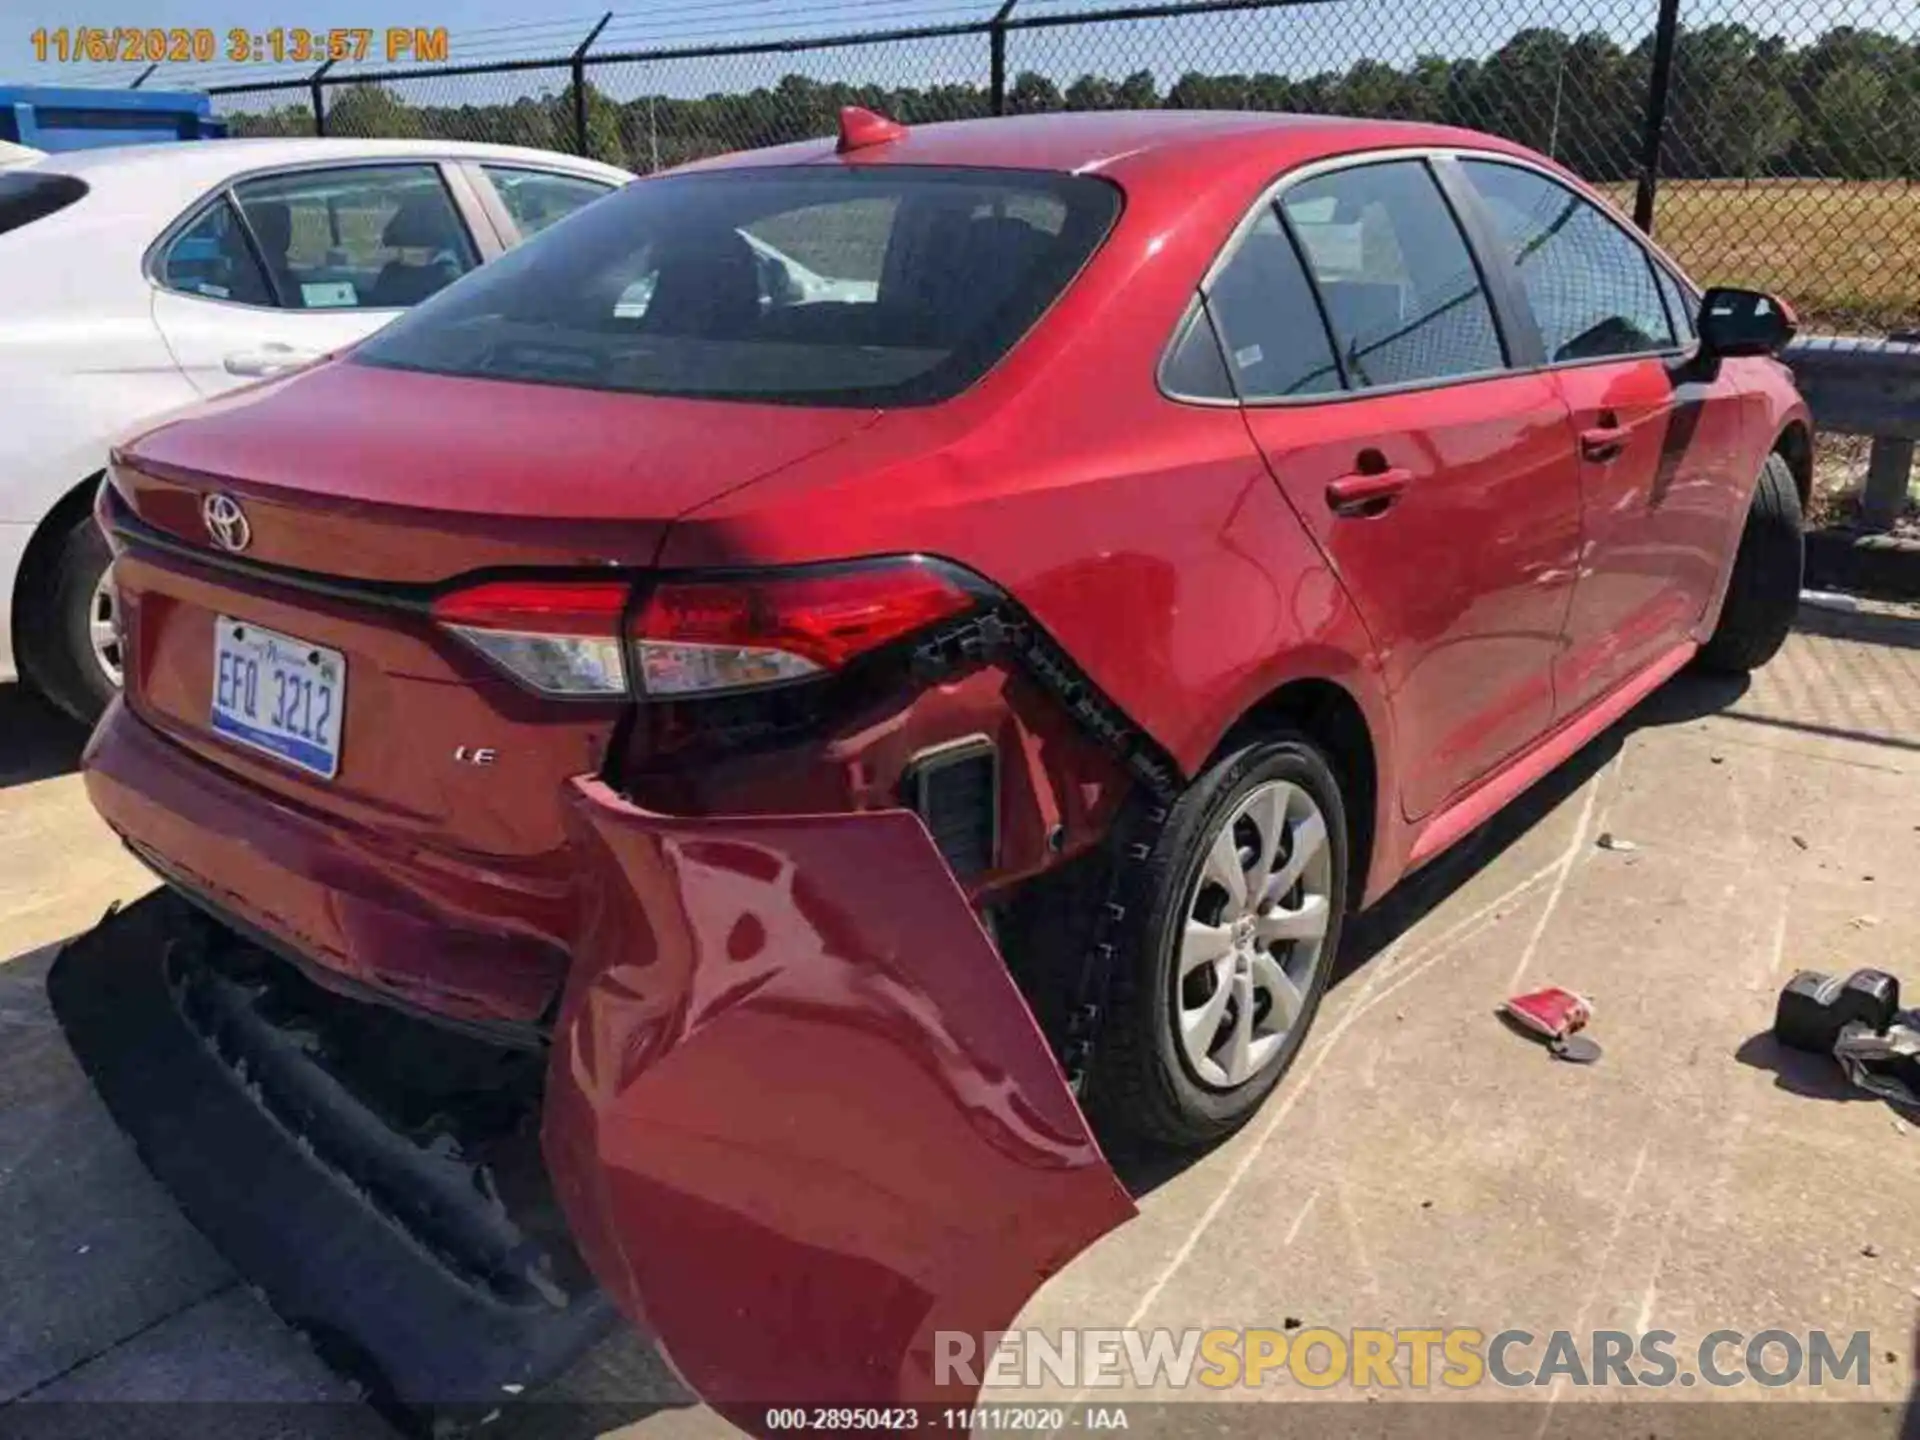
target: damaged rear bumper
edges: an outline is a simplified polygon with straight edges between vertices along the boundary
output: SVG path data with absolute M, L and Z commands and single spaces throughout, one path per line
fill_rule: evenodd
M 49 999 L 78 1060 L 149 1169 L 247 1282 L 376 1404 L 414 1419 L 443 1412 L 477 1418 L 513 1395 L 551 1380 L 619 1322 L 568 1239 L 539 1160 L 535 1129 L 540 1056 L 502 1050 L 425 1025 L 386 1008 L 338 998 L 213 921 L 174 891 L 157 890 L 64 946 L 47 977 Z M 523 1124 L 499 1101 L 531 1091 Z
M 908 812 L 681 820 L 640 811 L 594 780 L 576 780 L 566 806 L 582 887 L 581 923 L 550 1059 L 542 1140 L 557 1194 L 589 1263 L 625 1314 L 651 1331 L 693 1389 L 740 1424 L 757 1429 L 769 1404 L 940 1405 L 971 1401 L 973 1389 L 937 1373 L 936 1335 L 1004 1330 L 1040 1283 L 1135 1210 L 1098 1148 L 1033 1017 L 920 821 Z
M 757 1431 L 774 1405 L 964 1405 L 974 1388 L 939 1373 L 940 1333 L 965 1333 L 983 1347 L 1049 1275 L 1135 1212 L 1093 1137 L 1032 1014 L 919 818 L 907 812 L 683 819 L 643 812 L 594 779 L 575 779 L 564 795 L 575 903 L 570 967 L 543 1069 L 536 1049 L 525 1133 L 538 1131 L 540 1187 L 566 1219 L 548 1230 L 511 1209 L 446 1214 L 448 1178 L 383 1130 L 389 1122 L 308 1072 L 309 1052 L 248 1019 L 300 975 L 164 891 L 70 944 L 50 981 L 57 1012 L 114 1114 L 196 1221 L 288 1319 L 324 1336 L 348 1369 L 403 1406 L 473 1400 L 551 1376 L 603 1330 L 611 1302 L 652 1336 L 695 1391 L 739 1424 Z M 178 964 L 205 935 L 248 951 L 250 997 L 183 980 Z M 124 796 L 153 788 L 138 755 L 95 747 L 89 784 Z M 410 1055 L 416 1041 L 403 1035 L 368 1049 Z M 384 1008 L 327 995 L 324 1004 L 379 1015 Z M 508 1272 L 529 1255 L 546 1268 L 531 1278 Z M 406 1076 L 385 1078 L 405 1104 Z

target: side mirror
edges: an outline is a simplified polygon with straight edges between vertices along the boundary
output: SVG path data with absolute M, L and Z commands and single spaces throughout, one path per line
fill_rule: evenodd
M 1797 315 L 1787 303 L 1766 293 L 1716 286 L 1705 291 L 1697 321 L 1703 357 L 1722 358 L 1778 354 L 1793 337 L 1797 329 Z

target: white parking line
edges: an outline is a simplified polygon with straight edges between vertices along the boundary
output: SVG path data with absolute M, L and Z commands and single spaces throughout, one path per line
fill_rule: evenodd
M 1125 1324 L 1135 1329 L 1193 1253 L 1206 1233 L 1245 1178 L 1268 1142 L 1308 1090 L 1323 1064 L 1350 1028 L 1380 1003 L 1456 950 L 1457 945 L 1502 916 L 1504 909 L 1541 882 L 1566 868 L 1564 855 L 1543 866 L 1430 941 L 1412 948 L 1397 969 L 1391 982 L 1358 999 L 1317 1046 L 1299 1074 L 1290 1078 L 1286 1092 L 1276 1104 L 1216 1195 L 1162 1271 L 1144 1291 Z M 1395 958 L 1392 944 L 1371 962 L 1380 966 Z M 1592 811 L 1591 795 L 1582 813 L 1580 834 Z M 1597 789 L 1601 776 L 1588 783 Z

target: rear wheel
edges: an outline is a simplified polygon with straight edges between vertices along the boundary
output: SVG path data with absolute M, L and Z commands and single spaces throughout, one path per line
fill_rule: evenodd
M 1290 1066 L 1317 1010 L 1336 953 L 1346 899 L 1348 837 L 1341 792 L 1329 763 L 1309 738 L 1290 733 L 1239 750 L 1210 767 L 1174 806 L 1146 863 L 1140 895 L 1130 907 L 1119 949 L 1111 1010 L 1104 1029 L 1088 1101 L 1106 1128 L 1160 1143 L 1194 1147 L 1222 1137 L 1248 1120 Z
M 20 646 L 23 668 L 46 696 L 79 721 L 90 725 L 99 718 L 121 683 L 123 662 L 117 620 L 117 599 L 111 583 L 109 548 L 90 512 L 82 512 L 61 537 L 26 596 Z
M 1751 501 L 1723 607 L 1714 632 L 1698 654 L 1703 668 L 1740 673 L 1763 666 L 1783 645 L 1797 611 L 1804 570 L 1803 518 L 1797 487 L 1785 458 L 1776 453 L 1768 456 Z

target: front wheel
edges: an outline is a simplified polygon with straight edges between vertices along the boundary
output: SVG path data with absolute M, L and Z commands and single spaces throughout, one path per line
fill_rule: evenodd
M 1089 1104 L 1107 1129 L 1182 1148 L 1203 1145 L 1228 1134 L 1251 1116 L 1292 1064 L 1319 1005 L 1337 949 L 1346 901 L 1348 834 L 1341 787 L 1321 750 L 1305 736 L 1288 733 L 1235 751 L 1200 776 L 1174 806 L 1146 861 L 1117 948 L 1112 1000 L 1089 1088 Z
M 1733 566 L 1726 597 L 1715 631 L 1699 652 L 1698 661 L 1706 669 L 1744 674 L 1765 664 L 1783 646 L 1797 612 L 1804 570 L 1803 516 L 1797 487 L 1784 457 L 1770 453 L 1756 485 Z

